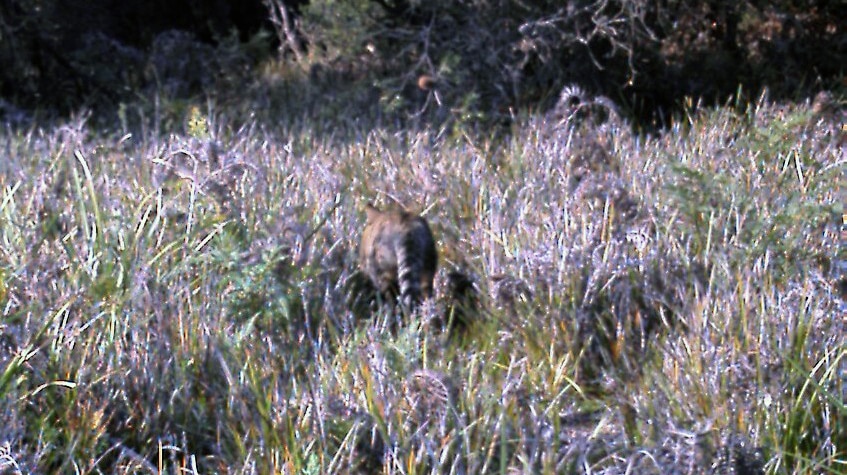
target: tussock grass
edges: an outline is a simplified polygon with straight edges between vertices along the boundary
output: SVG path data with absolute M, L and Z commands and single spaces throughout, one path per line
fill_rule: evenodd
M 753 104 L 694 111 L 657 137 L 637 136 L 615 118 L 601 125 L 526 119 L 505 136 L 436 130 L 348 129 L 335 136 L 311 134 L 306 124 L 277 125 L 231 119 L 211 106 L 185 108 L 184 124 L 162 134 L 162 124 L 144 119 L 141 131 L 95 129 L 84 116 L 46 127 L 0 133 L 4 162 L 0 167 L 0 410 L 4 421 L 0 457 L 3 473 L 456 473 L 847 473 L 845 324 L 836 295 L 836 262 L 846 259 L 837 242 L 835 217 L 843 211 L 844 161 L 836 124 L 817 120 L 808 107 L 762 101 Z M 440 242 L 439 296 L 410 317 L 362 302 L 355 258 L 365 202 L 400 203 L 425 214 Z M 450 299 L 450 273 L 475 283 L 464 300 Z M 460 301 L 464 331 L 444 332 L 443 325 L 457 309 Z M 396 317 L 405 322 L 395 333 L 387 330 Z

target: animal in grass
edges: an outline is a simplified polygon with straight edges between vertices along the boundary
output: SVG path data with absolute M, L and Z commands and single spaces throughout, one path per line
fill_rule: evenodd
M 373 283 L 384 299 L 393 299 L 398 298 L 407 309 L 411 310 L 425 298 L 431 297 L 433 292 L 433 282 L 437 266 L 437 252 L 432 232 L 426 220 L 422 217 L 402 209 L 381 210 L 369 203 L 366 207 L 367 220 L 362 235 L 359 251 L 359 264 L 362 271 Z

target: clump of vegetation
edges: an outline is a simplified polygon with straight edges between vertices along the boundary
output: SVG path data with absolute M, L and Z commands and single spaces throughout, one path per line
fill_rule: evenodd
M 508 136 L 469 128 L 404 130 L 340 125 L 336 135 L 321 135 L 306 122 L 270 123 L 219 107 L 214 101 L 176 106 L 167 114 L 146 115 L 145 109 L 126 109 L 128 121 L 104 130 L 84 115 L 41 126 L 4 128 L 0 142 L 8 158 L 0 167 L 0 409 L 6 426 L 0 442 L 0 468 L 11 473 L 49 472 L 326 473 L 619 473 L 842 473 L 846 462 L 844 321 L 838 316 L 837 263 L 845 260 L 835 225 L 843 179 L 842 133 L 832 118 L 819 119 L 808 105 L 782 104 L 763 98 L 755 102 L 689 110 L 676 125 L 652 136 L 638 135 L 618 117 L 590 120 L 529 119 L 515 124 Z M 393 333 L 385 329 L 393 309 L 371 305 L 357 269 L 356 252 L 366 201 L 386 204 L 396 200 L 420 210 L 432 227 L 442 257 L 436 295 Z

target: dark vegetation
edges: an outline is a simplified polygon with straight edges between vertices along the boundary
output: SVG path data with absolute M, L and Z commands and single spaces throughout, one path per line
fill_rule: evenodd
M 753 98 L 765 87 L 775 99 L 799 100 L 821 89 L 834 89 L 842 77 L 847 51 L 847 6 L 842 2 L 785 0 L 777 2 L 669 1 L 547 1 L 423 2 L 401 0 L 229 1 L 73 2 L 8 0 L 0 8 L 0 95 L 7 116 L 12 111 L 48 110 L 67 114 L 83 107 L 112 109 L 158 93 L 173 98 L 209 96 L 221 101 L 233 94 L 244 100 L 244 85 L 254 83 L 261 65 L 282 54 L 279 89 L 301 95 L 304 89 L 319 98 L 329 95 L 371 110 L 371 116 L 497 123 L 527 111 L 544 111 L 553 106 L 562 87 L 572 85 L 610 98 L 640 127 L 665 126 L 688 97 L 721 104 L 731 97 Z M 315 98 L 306 109 L 317 116 L 338 112 Z M 426 89 L 417 87 L 423 77 Z

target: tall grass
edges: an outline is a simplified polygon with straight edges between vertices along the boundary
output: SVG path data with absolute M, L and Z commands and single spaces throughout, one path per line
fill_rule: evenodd
M 0 439 L 0 466 L 5 473 L 552 473 L 847 473 L 845 321 L 836 301 L 834 263 L 846 257 L 837 242 L 835 218 L 843 208 L 844 162 L 836 125 L 817 120 L 805 106 L 774 104 L 763 99 L 753 104 L 694 111 L 659 136 L 639 136 L 615 119 L 601 126 L 571 125 L 527 118 L 504 136 L 441 130 L 348 129 L 334 136 L 309 132 L 308 123 L 278 124 L 230 119 L 225 111 L 186 107 L 184 125 L 160 134 L 162 124 L 142 116 L 140 131 L 95 129 L 84 116 L 41 128 L 4 130 L 0 140 L 6 164 L 0 167 L 0 408 L 5 426 Z M 359 304 L 355 255 L 365 202 L 398 202 L 425 214 L 438 237 L 441 260 L 438 295 L 394 332 L 388 330 L 392 309 Z M 465 332 L 447 332 L 439 324 L 451 310 L 447 273 L 453 269 L 476 281 Z

